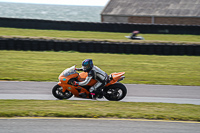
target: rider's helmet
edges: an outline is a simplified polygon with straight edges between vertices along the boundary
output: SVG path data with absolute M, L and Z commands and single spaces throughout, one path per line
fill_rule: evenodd
M 92 59 L 87 59 L 82 62 L 82 67 L 84 72 L 89 72 L 93 67 L 93 63 Z
M 132 34 L 136 36 L 138 33 L 139 35 L 139 31 L 133 31 Z

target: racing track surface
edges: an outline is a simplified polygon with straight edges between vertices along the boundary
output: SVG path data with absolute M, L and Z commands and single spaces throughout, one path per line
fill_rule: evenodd
M 166 121 L 144 120 L 136 120 L 138 119 L 133 120 L 101 119 L 76 119 L 70 118 L 72 119 L 58 118 L 0 118 L 0 133 L 55 133 L 59 132 L 64 133 L 199 133 L 200 129 L 200 123 L 196 122 L 184 122 Z
M 83 132 L 92 133 L 100 133 L 104 132 L 115 133 L 123 133 L 121 132 L 132 133 L 134 132 L 139 133 L 199 133 L 200 129 L 200 122 L 182 122 L 168 121 L 144 120 L 134 119 L 130 120 L 116 119 L 105 119 L 63 118 L 25 118 L 0 118 L 0 133 L 20 133 L 24 132 L 33 133 L 37 132 L 48 133 L 62 132 L 75 133 Z M 153 85 L 142 85 L 126 84 L 128 91 L 127 97 L 121 101 L 138 102 L 148 102 L 185 103 L 196 104 L 200 105 L 200 86 L 175 86 Z M 51 93 L 51 89 L 57 82 L 28 82 L 6 81 L 0 81 L 0 99 L 34 99 L 55 100 Z M 76 98 L 72 98 L 72 100 L 83 100 Z
M 200 86 L 183 86 L 161 85 L 151 85 L 131 84 L 125 84 L 126 88 L 127 87 L 128 91 L 127 96 L 121 101 L 130 102 L 158 102 L 169 103 L 188 104 L 193 104 L 200 105 Z M 27 81 L 23 82 L 15 81 L 0 81 L 0 99 L 29 99 L 50 100 L 56 100 L 51 93 L 51 91 L 53 87 L 57 82 L 31 82 Z M 71 100 L 84 100 L 82 99 L 73 97 Z M 105 100 L 107 99 L 103 99 L 101 100 Z

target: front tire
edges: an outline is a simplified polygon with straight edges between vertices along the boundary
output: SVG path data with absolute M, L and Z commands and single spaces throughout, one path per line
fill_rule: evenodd
M 53 96 L 57 98 L 58 99 L 62 100 L 63 99 L 68 99 L 72 97 L 74 95 L 72 93 L 67 90 L 63 93 L 62 90 L 63 88 L 57 84 L 57 85 L 54 86 L 52 90 L 52 92 Z
M 127 94 L 127 90 L 125 86 L 121 83 L 116 83 L 114 84 L 109 86 L 104 89 L 104 95 L 105 93 L 104 97 L 108 100 L 113 101 L 119 101 L 123 99 L 126 95 Z

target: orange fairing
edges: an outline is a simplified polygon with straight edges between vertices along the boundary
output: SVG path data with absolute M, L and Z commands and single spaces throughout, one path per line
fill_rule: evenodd
M 75 69 L 75 66 L 72 66 L 72 67 L 65 69 L 59 76 L 59 82 L 61 82 L 63 84 L 67 84 L 69 80 L 73 78 L 77 78 L 78 76 L 78 74 Z
M 122 76 L 126 73 L 124 72 L 120 72 L 118 73 L 114 73 L 110 74 L 112 75 L 112 80 L 105 86 L 108 86 L 115 83 L 122 78 L 124 78 Z
M 80 86 L 77 87 L 72 85 L 68 84 L 68 81 L 73 78 L 76 78 L 80 75 L 77 73 L 69 75 L 66 77 L 65 78 L 64 74 L 61 74 L 59 77 L 59 81 L 58 85 L 62 86 L 63 90 L 62 88 L 62 92 L 65 92 L 67 90 L 73 93 L 75 95 L 73 96 L 79 97 L 79 93 L 86 93 L 87 94 L 87 98 L 89 98 L 89 92 L 84 88 L 83 88 Z M 80 92 L 79 91 L 80 89 Z
M 66 83 L 67 84 L 70 79 L 78 77 L 78 73 L 74 73 L 76 74 L 72 74 L 66 77 L 62 74 L 59 76 L 59 80 L 60 82 L 65 84 Z

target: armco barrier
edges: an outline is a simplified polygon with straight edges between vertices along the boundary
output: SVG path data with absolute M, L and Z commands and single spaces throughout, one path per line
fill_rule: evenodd
M 134 30 L 138 30 L 142 33 L 164 34 L 189 34 L 200 35 L 200 25 L 172 25 L 152 24 L 141 24 L 121 23 L 111 23 L 91 22 L 82 22 L 62 21 L 42 20 L 32 19 L 28 19 L 8 18 L 4 18 L 0 17 L 0 27 L 24 28 L 33 29 L 39 29 L 66 30 L 85 31 L 93 31 L 112 32 L 123 32 L 128 33 L 133 31 Z
M 12 38 L 0 38 L 0 50 L 21 50 L 28 51 L 26 50 L 37 51 L 69 51 L 73 50 L 74 51 L 85 52 L 106 53 L 115 53 L 136 54 L 144 54 L 153 55 L 151 54 L 160 55 L 192 55 L 199 56 L 200 54 L 200 45 L 194 44 L 183 44 L 161 43 L 133 43 L 125 42 L 121 43 L 115 42 L 111 42 L 89 41 L 74 41 L 54 40 L 34 39 Z

